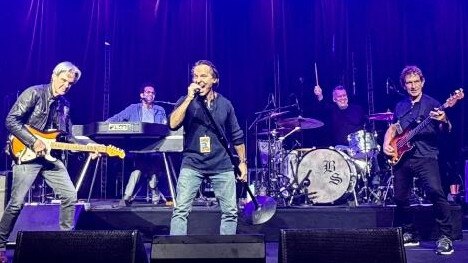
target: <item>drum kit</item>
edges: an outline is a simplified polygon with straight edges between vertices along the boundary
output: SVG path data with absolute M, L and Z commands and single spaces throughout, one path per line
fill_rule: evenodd
M 325 124 L 316 119 L 299 116 L 290 118 L 284 118 L 289 112 L 276 110 L 272 112 L 268 112 L 266 117 L 257 118 L 255 125 L 265 120 L 268 128 L 260 130 L 256 127 L 257 157 L 256 163 L 261 166 L 256 169 L 256 175 L 253 186 L 257 194 L 275 198 L 280 205 L 291 206 L 338 204 L 347 204 L 353 206 L 357 206 L 365 204 L 380 205 L 389 204 L 393 197 L 393 179 L 391 166 L 384 164 L 385 168 L 380 170 L 379 159 L 381 148 L 377 141 L 378 136 L 377 132 L 364 129 L 355 132 L 348 135 L 348 145 L 342 145 L 326 148 L 302 148 L 299 142 L 289 149 L 284 142 L 290 136 L 303 130 L 319 128 Z M 390 112 L 371 114 L 369 120 L 390 122 L 394 114 Z

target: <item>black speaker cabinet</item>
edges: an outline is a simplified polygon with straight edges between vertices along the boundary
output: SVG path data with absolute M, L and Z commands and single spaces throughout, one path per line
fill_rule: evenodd
M 151 257 L 151 262 L 164 263 L 191 263 L 198 262 L 209 263 L 213 262 L 234 263 L 266 263 L 266 257 L 264 235 L 191 235 L 189 236 L 155 236 L 152 246 Z
M 326 263 L 346 262 L 351 263 L 399 263 L 406 262 L 406 256 L 403 244 L 401 228 L 377 228 L 375 229 L 282 229 L 280 235 L 279 258 L 278 263 L 299 263 L 303 262 Z
M 14 253 L 14 263 L 21 263 L 34 262 L 77 263 L 105 262 L 114 263 L 147 263 L 148 259 L 138 231 L 100 230 L 96 231 L 58 231 L 18 232 L 17 239 L 17 246 Z

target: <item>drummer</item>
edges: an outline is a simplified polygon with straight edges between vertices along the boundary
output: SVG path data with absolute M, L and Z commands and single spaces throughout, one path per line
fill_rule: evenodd
M 364 110 L 360 106 L 352 104 L 350 105 L 346 89 L 340 85 L 334 88 L 332 93 L 334 104 L 324 101 L 323 91 L 320 86 L 315 86 L 314 91 L 317 101 L 318 99 L 320 109 L 318 109 L 327 119 L 323 119 L 326 123 L 325 127 L 328 127 L 327 134 L 324 139 L 328 139 L 323 146 L 327 146 L 331 145 L 340 146 L 348 145 L 348 135 L 363 129 L 366 120 Z

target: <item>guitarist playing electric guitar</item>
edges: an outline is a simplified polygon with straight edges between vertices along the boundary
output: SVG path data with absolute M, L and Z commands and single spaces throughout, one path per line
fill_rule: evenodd
M 69 104 L 63 96 L 68 92 L 72 85 L 76 83 L 81 77 L 81 71 L 73 64 L 69 62 L 61 62 L 54 67 L 51 76 L 51 82 L 47 84 L 32 86 L 23 91 L 14 103 L 7 116 L 5 122 L 7 130 L 38 157 L 27 162 L 17 162 L 12 165 L 13 179 L 11 197 L 0 221 L 0 262 L 6 262 L 5 251 L 7 240 L 22 209 L 26 195 L 38 175 L 42 175 L 46 182 L 60 199 L 61 203 L 59 222 L 61 230 L 72 230 L 74 225 L 75 204 L 77 200 L 77 193 L 66 168 L 62 161 L 58 159 L 47 160 L 41 157 L 48 155 L 47 143 L 37 137 L 31 127 L 36 130 L 45 131 L 51 129 L 59 130 L 71 133 L 71 124 L 68 113 L 69 109 Z M 74 142 L 71 136 L 67 142 Z M 97 157 L 97 153 L 91 154 Z
M 413 177 L 418 177 L 429 200 L 433 205 L 436 217 L 436 221 L 440 229 L 440 236 L 437 242 L 435 251 L 437 254 L 448 255 L 453 253 L 452 236 L 452 225 L 450 211 L 441 183 L 438 161 L 438 134 L 442 132 L 450 132 L 451 125 L 443 109 L 454 105 L 457 99 L 463 98 L 463 92 L 459 91 L 443 105 L 433 98 L 423 93 L 425 80 L 421 70 L 415 66 L 406 66 L 400 76 L 401 84 L 408 94 L 408 97 L 397 103 L 394 113 L 394 124 L 390 125 L 385 135 L 383 147 L 383 151 L 390 159 L 390 163 L 393 164 L 394 186 L 395 195 L 394 200 L 396 204 L 395 217 L 396 224 L 403 227 L 403 240 L 405 246 L 419 246 L 418 234 L 415 230 L 410 213 L 410 196 L 413 185 Z

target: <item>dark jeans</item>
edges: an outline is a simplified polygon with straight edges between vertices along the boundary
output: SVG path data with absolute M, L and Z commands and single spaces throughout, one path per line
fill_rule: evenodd
M 394 178 L 395 200 L 397 207 L 395 213 L 395 218 L 396 224 L 403 227 L 403 231 L 412 233 L 418 235 L 413 224 L 413 220 L 410 215 L 410 202 L 411 190 L 413 186 L 413 177 L 418 177 L 425 192 L 429 200 L 433 205 L 437 224 L 439 225 L 441 235 L 451 238 L 452 228 L 452 224 L 450 210 L 450 206 L 447 201 L 442 188 L 439 170 L 438 160 L 431 158 L 408 158 L 403 160 L 394 168 Z

